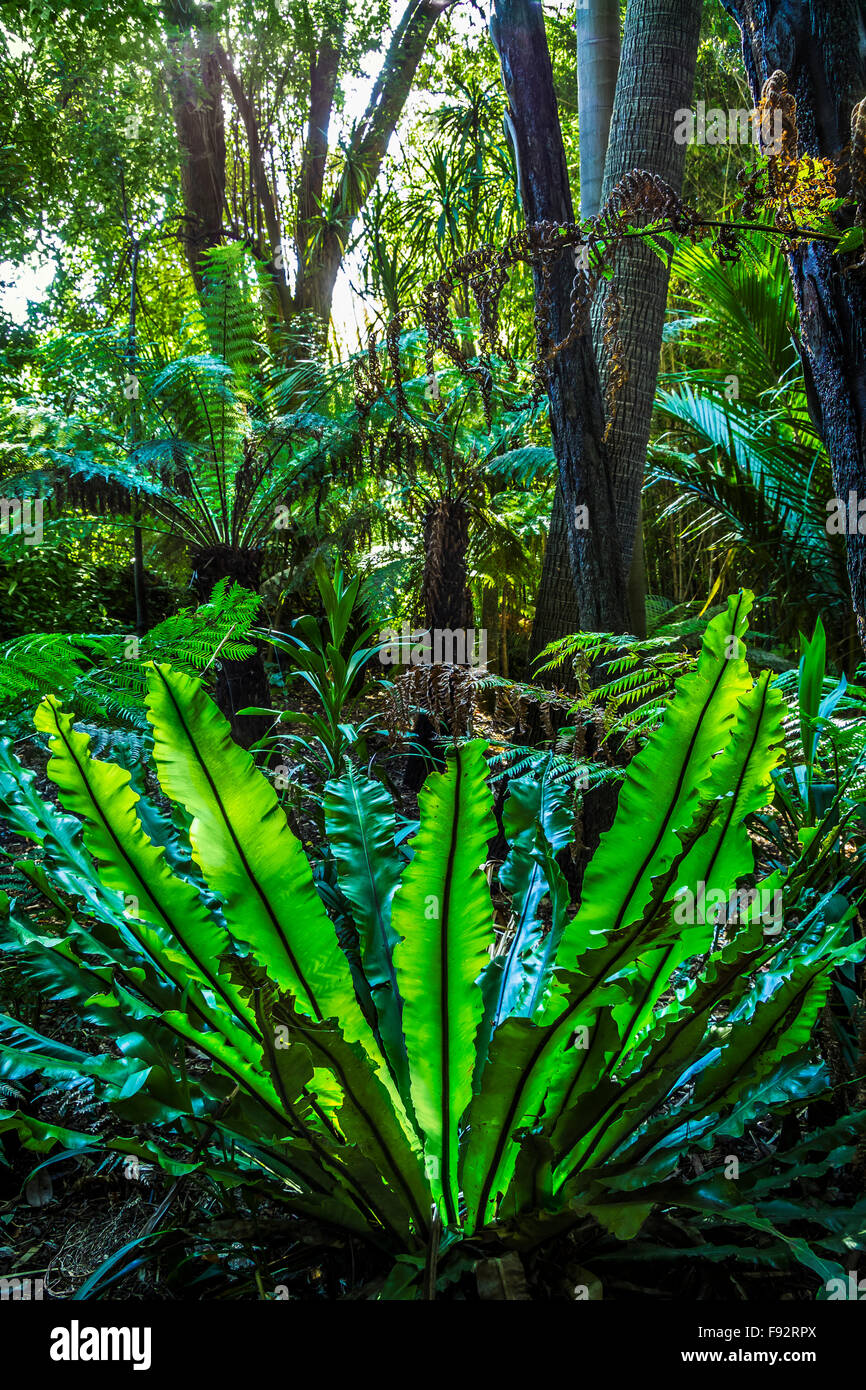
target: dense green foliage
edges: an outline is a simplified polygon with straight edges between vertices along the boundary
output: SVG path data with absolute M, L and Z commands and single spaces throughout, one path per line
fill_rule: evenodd
M 699 1264 L 713 1292 L 749 1298 L 748 1276 L 788 1278 L 791 1298 L 822 1297 L 860 1258 L 866 1214 L 866 720 L 866 517 L 856 529 L 862 450 L 866 110 L 829 14 L 779 0 L 792 71 L 754 75 L 766 23 L 742 50 L 738 0 L 625 4 L 615 113 L 588 112 L 571 11 L 495 0 L 487 17 L 465 0 L 279 5 L 270 0 L 42 0 L 0 12 L 0 1170 L 19 1191 L 75 1154 L 84 1174 L 149 1173 L 148 1220 L 70 1279 L 83 1299 L 136 1277 L 171 1295 L 270 1296 L 279 1272 L 331 1297 L 483 1297 L 484 1266 L 548 1292 L 538 1264 L 549 1258 L 567 1298 L 631 1295 L 650 1264 L 667 1299 Z M 671 93 L 695 65 L 694 109 L 716 109 L 734 132 L 715 143 L 699 120 L 677 169 Z M 581 159 L 607 132 L 617 183 L 596 216 L 579 221 Z M 240 1228 L 247 1273 L 199 1257 L 203 1226 Z M 741 133 L 757 103 L 784 122 L 780 151 Z M 606 10 L 605 45 L 616 44 L 617 6 L 590 5 L 584 37 Z M 273 1261 L 261 1262 L 261 1232 L 289 1234 Z M 800 30 L 808 11 L 817 43 L 803 62 Z M 681 15 L 677 34 L 654 32 L 655 15 Z M 848 529 L 828 521 L 841 498 Z
M 503 871 L 519 921 L 507 951 L 499 951 L 483 867 L 493 827 L 482 742 L 469 741 L 425 785 L 409 863 L 395 846 L 393 812 L 380 786 L 352 769 L 327 784 L 325 824 L 357 945 L 342 950 L 308 862 L 270 787 L 195 679 L 159 663 L 149 666 L 146 702 L 159 785 L 175 809 L 174 824 L 139 797 L 128 771 L 90 755 L 87 737 L 50 697 L 35 718 L 51 747 L 49 770 L 67 814 L 59 814 L 35 792 L 32 777 L 5 753 L 1 787 L 5 816 L 38 850 L 20 866 L 52 907 L 44 925 L 7 902 L 7 945 L 41 987 L 115 1038 L 116 1055 L 60 1044 L 6 1017 L 2 1076 L 15 1085 L 38 1073 L 59 1084 L 87 1084 L 125 1121 L 147 1121 L 156 1138 L 114 1137 L 107 1147 L 155 1159 L 176 1174 L 197 1165 L 214 1182 L 264 1184 L 296 1208 L 379 1242 L 420 1274 L 432 1207 L 442 1215 L 441 1276 L 472 1240 L 494 1233 L 506 1245 L 532 1239 L 539 1222 L 572 1224 L 589 1215 L 621 1239 L 636 1235 L 659 1203 L 701 1213 L 713 1248 L 712 1216 L 768 1234 L 824 1280 L 835 1276 L 842 1245 L 828 1225 L 814 1242 L 784 1232 L 781 1176 L 764 1160 L 740 1172 L 726 1201 L 728 1175 L 712 1168 L 689 1180 L 679 1171 L 682 1137 L 698 1150 L 731 1149 L 752 1120 L 826 1093 L 829 1079 L 809 1040 L 835 973 L 863 954 L 848 928 L 856 902 L 844 878 L 804 913 L 797 867 L 781 880 L 787 909 L 784 931 L 754 894 L 719 920 L 709 905 L 724 902 L 756 871 L 744 818 L 766 805 L 782 752 L 784 703 L 766 676 L 752 682 L 742 652 L 750 597 L 741 594 L 708 626 L 696 669 L 681 678 L 661 725 L 628 768 L 615 823 L 592 858 L 578 915 L 571 917 L 555 853 L 570 838 L 560 793 L 533 778 L 513 783 L 505 818 L 511 848 Z M 90 1145 L 92 1140 L 7 1109 L 0 1120 L 34 1147 Z M 855 1139 L 858 1115 L 829 1131 L 806 1133 L 800 1147 L 816 1172 Z M 702 907 L 685 927 L 676 901 L 697 885 Z M 181 1063 L 188 1044 L 211 1061 L 204 1074 Z M 539 906 L 550 895 L 552 929 L 541 932 Z

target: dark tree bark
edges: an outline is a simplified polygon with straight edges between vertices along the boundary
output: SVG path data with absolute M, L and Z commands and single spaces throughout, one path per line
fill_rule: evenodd
M 559 472 L 558 490 L 563 501 L 563 527 L 572 585 L 576 595 L 581 626 L 588 629 L 622 631 L 626 621 L 626 594 L 609 465 L 603 440 L 604 413 L 590 331 L 585 331 L 553 360 L 548 385 L 552 434 Z M 499 55 L 509 108 L 509 124 L 518 167 L 518 182 L 526 223 L 575 221 L 542 10 L 538 0 L 492 0 L 490 35 Z M 568 335 L 571 291 L 576 266 L 568 253 L 551 268 L 549 337 L 557 343 Z M 549 613 L 543 605 L 536 611 L 534 649 L 542 646 Z M 541 287 L 536 276 L 537 302 Z
M 821 5 L 807 0 L 723 0 L 742 31 L 745 65 L 753 97 L 757 103 L 763 84 L 774 71 L 783 71 L 796 102 L 800 152 L 843 159 L 838 192 L 847 193 L 851 185 L 843 154 L 850 137 L 851 110 L 866 94 L 866 0 L 835 0 Z M 806 384 L 831 461 L 836 495 L 846 502 L 851 491 L 866 498 L 866 288 L 862 275 L 846 273 L 844 261 L 825 244 L 805 243 L 790 252 L 789 263 L 800 316 Z M 855 617 L 861 644 L 866 650 L 866 535 L 847 535 L 847 561 Z
M 237 711 L 253 706 L 267 709 L 270 704 L 270 690 L 263 662 L 261 645 L 257 644 L 256 652 L 247 659 L 234 660 L 217 657 L 220 663 L 214 695 L 218 706 L 230 721 L 234 738 L 247 748 L 267 732 L 270 721 L 262 716 L 239 716 Z M 259 550 L 236 550 L 226 546 L 216 546 L 200 550 L 193 556 L 192 586 L 199 603 L 208 602 L 217 583 L 224 577 L 256 592 L 260 589 L 263 555 Z
M 467 580 L 467 554 L 469 539 L 469 515 L 465 504 L 460 500 L 441 499 L 424 516 L 425 562 L 422 587 L 422 599 L 428 628 L 443 630 L 466 630 L 474 626 L 472 602 Z
M 599 212 L 612 111 L 620 60 L 620 0 L 592 0 L 589 7 L 578 6 L 575 14 L 577 47 L 578 109 L 580 145 L 580 209 L 582 219 L 594 216 Z M 531 639 L 530 656 L 535 658 L 548 642 L 579 630 L 580 622 L 576 594 L 571 578 L 561 489 L 556 487 Z
M 581 630 L 581 618 L 570 558 L 561 483 L 557 480 L 534 615 L 530 637 L 529 656 L 531 662 L 553 641 Z M 564 670 L 557 677 L 539 677 L 543 683 L 562 683 L 566 674 Z
M 602 204 L 619 181 L 635 167 L 656 172 L 677 191 L 681 191 L 686 147 L 673 141 L 674 113 L 691 102 L 703 0 L 629 0 L 601 193 Z M 623 304 L 618 330 L 627 377 L 607 441 L 618 523 L 621 531 L 623 563 L 629 587 L 629 628 L 639 636 L 645 633 L 645 584 L 640 516 L 640 501 L 666 307 L 669 271 L 662 261 L 637 238 L 620 245 L 610 287 Z M 559 493 L 554 500 L 548 556 L 542 583 L 545 625 L 544 640 L 549 641 L 576 630 L 576 605 L 571 596 L 558 594 L 563 564 L 563 501 Z M 609 363 L 603 340 L 604 297 L 600 295 L 592 308 L 593 331 L 603 390 L 608 391 Z M 582 215 L 594 215 L 600 209 L 588 198 L 583 208 L 583 151 L 581 147 Z M 587 22 L 584 18 L 578 28 L 578 43 Z M 533 632 L 533 654 L 539 649 Z

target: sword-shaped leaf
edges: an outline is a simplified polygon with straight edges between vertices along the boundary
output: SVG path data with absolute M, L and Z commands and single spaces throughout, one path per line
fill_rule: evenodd
M 229 725 L 198 680 L 161 664 L 148 667 L 147 713 L 154 730 L 154 756 L 162 788 L 167 796 L 184 806 L 191 818 L 189 833 L 193 855 L 211 889 L 222 897 L 227 926 L 236 939 L 250 946 L 273 982 L 294 997 L 300 1009 L 318 1020 L 337 1017 L 348 1041 L 361 1040 L 370 1054 L 380 1058 L 379 1048 L 357 1002 L 347 961 L 315 887 L 310 866 L 268 779 L 256 768 L 251 755 L 232 740 Z
M 408 1100 L 408 1069 L 402 1032 L 401 1003 L 397 990 L 392 953 L 398 939 L 391 924 L 392 900 L 400 879 L 402 861 L 394 846 L 396 829 L 391 798 L 381 784 L 350 769 L 340 778 L 328 782 L 325 791 L 325 826 L 338 867 L 340 888 L 351 905 L 359 939 L 363 968 L 377 1016 L 380 1034 L 400 1094 Z
M 63 805 L 83 818 L 85 846 L 99 864 L 102 882 L 122 895 L 129 903 L 130 926 L 146 951 L 180 988 L 195 988 L 196 983 L 209 987 L 237 1017 L 244 1018 L 245 1008 L 230 981 L 220 973 L 220 958 L 227 946 L 227 934 L 207 912 L 196 886 L 170 872 L 162 847 L 152 844 L 137 815 L 138 794 L 132 789 L 128 770 L 90 756 L 88 734 L 74 730 L 72 716 L 63 712 L 54 697 L 46 697 L 35 712 L 36 728 L 48 734 L 51 753 L 47 772 L 58 787 Z
M 476 740 L 456 750 L 445 773 L 430 775 L 419 797 L 420 828 L 413 842 L 414 853 L 393 902 L 392 925 L 402 940 L 395 950 L 397 982 L 404 1003 L 403 1020 L 415 1112 L 425 1138 L 425 1163 L 435 1199 L 443 1205 L 446 1224 L 458 1223 L 458 1141 L 460 1121 L 470 1102 L 477 1032 L 482 1012 L 482 995 L 477 980 L 488 959 L 493 936 L 492 906 L 483 867 L 494 825 L 490 816 L 492 800 L 487 784 L 483 742 Z
M 751 687 L 742 638 L 753 596 L 745 591 L 729 600 L 728 608 L 708 625 L 697 667 L 679 680 L 660 727 L 629 765 L 628 776 L 621 789 L 614 824 L 602 837 L 584 877 L 581 910 L 564 929 L 557 964 L 561 969 L 574 970 L 582 953 L 638 920 L 652 896 L 653 881 L 681 851 L 679 832 L 692 823 L 703 786 L 711 776 L 713 758 L 726 746 L 737 713 L 738 701 Z M 555 999 L 547 1016 L 562 1003 Z

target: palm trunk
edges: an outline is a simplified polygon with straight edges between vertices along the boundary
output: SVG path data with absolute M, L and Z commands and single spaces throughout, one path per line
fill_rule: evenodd
M 673 140 L 674 113 L 691 104 L 703 0 L 628 0 L 620 75 L 610 128 L 602 201 L 632 168 L 643 168 L 661 176 L 678 193 L 683 186 L 686 147 Z M 619 337 L 628 378 L 620 393 L 609 441 L 617 510 L 624 537 L 630 592 L 631 630 L 641 638 L 646 634 L 644 547 L 638 533 L 641 522 L 641 496 L 662 342 L 670 268 L 637 238 L 620 245 L 610 287 L 621 301 Z M 592 321 L 603 385 L 609 389 L 609 362 L 603 341 L 603 303 L 596 301 Z
M 622 178 L 635 167 L 655 172 L 678 193 L 682 186 L 686 146 L 674 140 L 675 112 L 691 104 L 703 0 L 628 0 L 621 66 L 611 123 L 602 194 L 603 201 Z M 669 267 L 638 238 L 621 244 L 609 288 L 623 305 L 618 332 L 627 379 L 619 395 L 609 441 L 617 513 L 623 534 L 624 561 L 630 571 L 634 558 L 642 569 L 643 549 L 634 549 L 640 520 L 640 503 L 665 318 L 669 277 Z M 603 344 L 603 303 L 600 298 L 593 307 L 593 325 L 604 389 L 609 387 L 610 361 Z M 645 635 L 645 611 L 639 598 L 646 585 L 641 572 L 631 578 L 630 587 L 637 600 L 631 614 L 633 632 Z
M 595 217 L 601 205 L 605 167 L 620 59 L 620 0 L 589 0 L 588 4 L 576 8 L 577 66 L 581 219 Z
M 801 153 L 844 159 L 837 179 L 841 196 L 850 191 L 850 172 L 843 154 L 850 135 L 852 109 L 866 94 L 866 0 L 835 0 L 821 7 L 791 0 L 723 0 L 742 30 L 745 67 L 756 104 L 765 81 L 778 69 L 788 74 L 788 88 L 797 101 L 797 121 Z M 862 274 L 850 273 L 843 258 L 825 244 L 804 243 L 788 255 L 799 312 L 807 393 L 830 457 L 836 493 L 846 504 L 852 490 L 860 500 L 866 498 L 866 295 Z M 847 534 L 847 569 L 860 644 L 866 649 L 866 534 Z
M 267 732 L 269 721 L 262 717 L 241 716 L 236 712 L 250 706 L 269 707 L 270 691 L 263 661 L 261 644 L 256 644 L 256 652 L 249 657 L 239 660 L 217 658 L 220 663 L 215 690 L 215 699 L 220 709 L 231 722 L 233 737 L 247 748 Z M 200 550 L 193 557 L 192 587 L 200 603 L 208 603 L 215 585 L 224 578 L 257 592 L 260 588 L 263 554 L 259 550 L 236 550 L 223 545 Z
M 681 189 L 686 147 L 673 140 L 674 113 L 691 101 L 703 0 L 629 0 L 616 94 L 606 145 L 602 202 L 623 176 L 637 166 L 657 173 L 677 191 Z M 640 501 L 667 299 L 668 269 L 638 238 L 621 244 L 609 288 L 623 304 L 618 333 L 628 377 L 620 392 L 607 443 L 627 582 L 630 630 L 645 635 L 645 591 Z M 543 644 L 577 630 L 576 607 L 569 596 L 555 593 L 562 574 L 563 498 L 557 489 L 537 609 L 544 620 L 533 633 L 532 654 L 537 654 Z M 584 190 L 584 119 L 579 88 L 581 135 L 581 208 L 584 216 L 596 213 L 592 196 L 605 120 L 595 90 L 586 98 L 593 105 L 586 194 Z M 578 42 L 601 41 L 612 51 L 611 16 L 599 0 L 589 11 L 578 11 Z M 603 388 L 608 392 L 609 371 L 602 326 L 604 302 L 598 298 L 593 308 L 593 326 Z

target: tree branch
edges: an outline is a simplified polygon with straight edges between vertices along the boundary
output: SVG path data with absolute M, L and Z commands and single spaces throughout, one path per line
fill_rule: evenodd
M 281 236 L 278 207 L 268 178 L 255 108 L 247 94 L 230 58 L 223 47 L 217 44 L 216 57 L 244 125 L 249 151 L 250 165 L 256 192 L 262 211 L 269 243 L 269 269 L 279 301 L 284 321 L 289 322 L 293 308 L 291 293 L 282 268 L 282 256 L 277 260 L 281 245 Z

